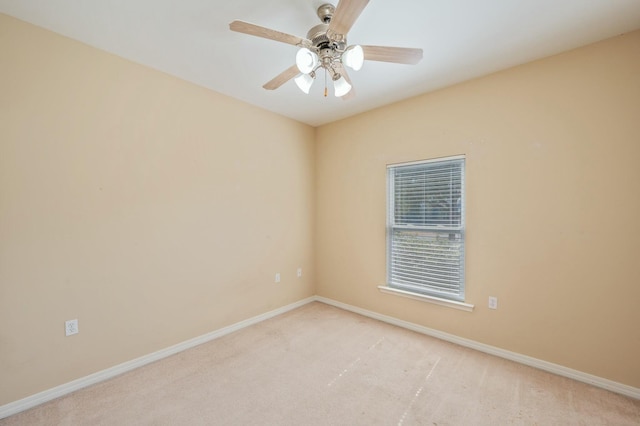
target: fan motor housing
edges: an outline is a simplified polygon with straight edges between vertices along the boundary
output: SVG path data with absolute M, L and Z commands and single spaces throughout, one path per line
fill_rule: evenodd
M 343 35 L 338 38 L 332 37 L 328 34 L 329 29 L 329 25 L 335 11 L 335 7 L 331 4 L 327 3 L 321 5 L 317 10 L 317 14 L 322 23 L 311 28 L 307 34 L 307 39 L 311 41 L 311 45 L 319 52 L 320 50 L 328 48 L 342 52 L 344 51 L 347 45 L 346 37 Z
M 320 24 L 313 27 L 308 31 L 307 35 L 307 39 L 311 41 L 313 46 L 320 47 L 329 43 L 331 41 L 327 35 L 327 31 L 329 26 L 328 24 Z
M 330 47 L 342 51 L 346 48 L 347 41 L 344 36 L 339 42 L 331 39 L 328 35 L 329 24 L 320 24 L 313 27 L 308 31 L 307 35 L 307 39 L 311 41 L 312 46 L 319 50 L 325 48 Z

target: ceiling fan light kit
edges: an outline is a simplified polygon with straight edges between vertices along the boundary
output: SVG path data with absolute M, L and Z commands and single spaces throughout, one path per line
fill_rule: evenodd
M 306 94 L 308 94 L 312 85 L 314 81 L 314 77 L 309 74 L 301 74 L 294 79 L 294 80 L 296 84 L 300 89 L 302 91 Z
M 296 57 L 296 64 L 301 73 L 308 74 L 315 70 L 318 65 L 318 55 L 307 48 L 303 47 L 297 52 Z
M 334 83 L 335 97 L 341 97 L 347 94 L 353 87 L 348 83 L 344 77 L 336 73 L 333 77 Z
M 342 57 L 343 64 L 349 67 L 355 71 L 359 71 L 362 67 L 364 63 L 364 51 L 360 45 L 355 45 L 348 48 L 344 53 Z
M 323 68 L 333 81 L 335 96 L 347 99 L 346 95 L 351 91 L 352 85 L 345 66 L 357 72 L 361 69 L 365 60 L 380 61 L 407 64 L 417 64 L 422 58 L 422 49 L 375 46 L 347 45 L 347 33 L 370 0 L 340 0 L 337 8 L 327 3 L 320 6 L 316 12 L 322 23 L 313 27 L 308 31 L 306 39 L 241 21 L 233 21 L 230 25 L 230 30 L 299 46 L 295 64 L 264 85 L 265 89 L 274 90 L 292 78 L 301 91 L 308 94 L 319 69 Z M 327 89 L 325 84 L 325 96 L 327 96 Z

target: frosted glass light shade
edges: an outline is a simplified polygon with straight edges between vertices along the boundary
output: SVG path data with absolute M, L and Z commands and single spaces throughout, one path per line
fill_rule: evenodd
M 364 53 L 362 47 L 359 45 L 354 45 L 344 52 L 342 56 L 342 60 L 344 65 L 349 67 L 355 71 L 359 71 L 362 67 L 364 62 Z
M 301 48 L 296 55 L 296 64 L 301 73 L 305 74 L 309 74 L 317 65 L 318 61 L 318 57 L 316 53 L 311 51 L 307 48 Z
M 338 80 L 334 81 L 335 96 L 337 97 L 341 97 L 345 95 L 351 90 L 352 86 L 347 82 L 345 78 L 341 76 Z
M 308 74 L 301 74 L 293 80 L 295 81 L 295 82 L 298 87 L 306 94 L 308 94 L 311 87 L 314 81 L 314 79 Z

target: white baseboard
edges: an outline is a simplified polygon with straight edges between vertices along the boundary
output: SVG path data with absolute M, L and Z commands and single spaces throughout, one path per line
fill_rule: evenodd
M 471 340 L 395 318 L 323 297 L 315 296 L 314 300 L 330 305 L 365 316 L 447 341 L 529 366 L 565 377 L 589 384 L 640 400 L 640 389 L 559 365 Z
M 155 352 L 44 391 L 8 404 L 0 406 L 0 419 L 10 416 L 91 385 L 98 383 L 134 369 L 194 347 L 297 308 L 314 301 L 320 302 L 394 325 L 500 357 L 605 389 L 640 400 L 640 389 L 541 360 L 460 337 L 350 305 L 320 296 L 314 296 L 251 318 Z
M 7 404 L 0 407 L 0 419 L 7 417 L 91 385 L 98 383 L 134 369 L 167 357 L 210 341 L 292 310 L 316 300 L 313 296 L 268 312 L 231 325 L 158 351 L 106 369 L 30 396 Z

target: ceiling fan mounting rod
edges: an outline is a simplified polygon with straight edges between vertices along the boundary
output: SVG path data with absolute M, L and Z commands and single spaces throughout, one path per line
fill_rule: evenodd
M 332 18 L 335 11 L 335 7 L 331 4 L 327 3 L 318 7 L 317 11 L 317 15 L 320 19 L 322 23 L 327 24 L 329 24 Z

